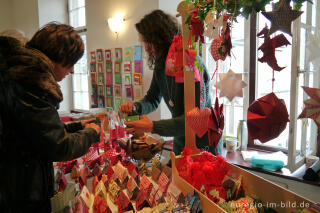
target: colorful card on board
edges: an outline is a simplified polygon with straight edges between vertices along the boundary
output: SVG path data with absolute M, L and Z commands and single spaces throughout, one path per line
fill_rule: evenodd
M 90 71 L 91 73 L 96 72 L 96 63 L 90 63 Z
M 113 98 L 111 97 L 106 97 L 106 107 L 110 107 L 113 108 Z
M 117 61 L 115 63 L 115 74 L 120 74 L 121 72 L 121 63 Z
M 122 103 L 122 99 L 120 97 L 116 97 L 115 100 L 115 110 L 121 109 L 120 108 L 120 107 Z
M 103 73 L 104 69 L 103 71 L 103 63 L 98 63 L 98 73 Z
M 125 85 L 125 90 L 126 96 L 125 94 L 126 99 L 132 100 L 133 98 L 133 89 L 132 85 Z
M 112 96 L 113 95 L 112 90 L 112 86 L 110 85 L 106 85 L 106 96 Z
M 103 50 L 102 49 L 98 49 L 96 50 L 97 56 L 97 61 L 99 62 L 103 62 Z
M 91 92 L 92 96 L 97 96 L 98 94 L 97 84 L 92 84 L 92 88 Z
M 94 84 L 96 83 L 96 73 L 92 73 L 90 74 L 91 78 L 91 83 Z
M 121 82 L 121 74 L 116 74 L 114 75 L 115 79 L 115 84 L 121 84 L 122 80 Z
M 133 92 L 134 96 L 134 100 L 136 101 L 142 99 L 143 92 L 142 90 L 142 86 L 140 85 L 133 85 L 133 90 L 134 90 Z
M 91 107 L 93 108 L 97 108 L 98 106 L 98 101 L 97 96 L 91 96 Z
M 137 85 L 141 85 L 142 84 L 141 77 L 141 73 L 134 73 L 133 80 L 134 84 Z
M 90 63 L 95 63 L 96 61 L 96 52 L 95 51 L 91 51 L 90 54 Z
M 126 47 L 124 50 L 124 60 L 127 61 L 132 61 L 133 57 L 133 48 L 131 47 Z
M 98 95 L 101 96 L 99 95 L 104 95 L 103 88 L 105 86 L 101 85 L 98 85 Z
M 117 61 L 121 62 L 122 60 L 122 48 L 115 48 L 115 61 Z
M 110 49 L 106 49 L 105 52 L 105 61 L 110 62 L 112 61 L 111 50 Z
M 111 62 L 107 61 L 106 64 L 106 73 L 112 73 L 112 62 L 110 61 Z
M 126 85 L 131 84 L 132 84 L 132 78 L 131 73 L 126 73 L 125 72 L 124 77 L 125 81 L 124 79 Z
M 121 85 L 115 84 L 114 87 L 114 93 L 115 97 L 121 97 Z
M 104 84 L 104 74 L 102 73 L 98 73 L 98 77 L 97 82 L 99 84 Z
M 142 73 L 142 70 L 141 61 L 135 61 L 134 64 L 134 69 L 135 73 Z
M 102 96 L 98 96 L 98 108 L 104 108 L 105 107 L 104 102 L 104 96 L 100 95 Z
M 131 62 L 125 62 L 124 65 L 124 72 L 131 73 L 132 68 L 131 67 Z
M 111 73 L 106 73 L 106 85 L 113 85 L 113 74 Z
M 135 45 L 134 48 L 134 61 L 142 61 L 142 46 L 138 45 Z

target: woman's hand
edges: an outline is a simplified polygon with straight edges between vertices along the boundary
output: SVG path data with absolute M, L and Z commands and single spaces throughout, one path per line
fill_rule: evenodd
M 132 114 L 133 103 L 130 101 L 129 102 L 125 102 L 125 103 L 121 105 L 120 110 L 121 113 Z
M 126 131 L 129 133 L 139 133 L 152 132 L 153 128 L 153 122 L 146 116 L 144 115 L 140 117 L 140 120 L 131 122 L 125 122 L 126 127 L 127 125 Z

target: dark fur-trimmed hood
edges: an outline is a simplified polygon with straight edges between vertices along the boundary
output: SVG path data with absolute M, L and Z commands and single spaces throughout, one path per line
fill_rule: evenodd
M 56 81 L 53 71 L 53 65 L 50 59 L 38 50 L 23 47 L 20 42 L 16 39 L 8 37 L 0 37 L 0 63 L 1 71 L 8 71 L 9 77 L 13 80 L 17 82 L 25 87 L 30 88 L 40 89 L 45 91 L 59 102 L 63 101 L 63 96 L 60 87 Z

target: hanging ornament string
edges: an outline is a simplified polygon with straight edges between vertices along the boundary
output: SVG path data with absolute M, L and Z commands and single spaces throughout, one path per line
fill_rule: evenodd
M 274 84 L 275 80 L 274 75 L 274 68 L 272 71 L 272 93 L 274 90 Z M 272 50 L 275 51 L 276 45 L 276 39 L 272 39 Z

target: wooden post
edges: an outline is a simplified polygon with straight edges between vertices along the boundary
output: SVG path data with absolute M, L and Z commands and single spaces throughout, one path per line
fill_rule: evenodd
M 188 49 L 188 44 L 189 38 L 191 33 L 187 24 L 186 23 L 189 13 L 190 12 L 192 8 L 188 6 L 188 4 L 184 2 L 180 2 L 177 8 L 177 10 L 182 18 L 182 29 L 183 47 L 184 81 L 184 92 L 185 116 L 188 111 L 189 111 L 195 107 L 195 85 L 194 72 L 186 71 L 185 67 L 186 61 L 185 50 Z M 194 154 L 200 153 L 196 146 L 195 135 L 192 129 L 188 126 L 186 122 L 185 123 L 185 147 L 192 149 Z

